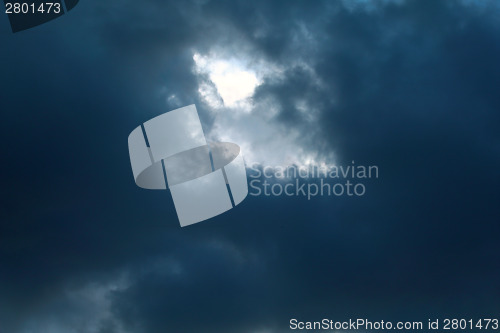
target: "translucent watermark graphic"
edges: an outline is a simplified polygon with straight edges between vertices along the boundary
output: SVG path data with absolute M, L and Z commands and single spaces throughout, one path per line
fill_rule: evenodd
M 379 167 L 376 165 L 359 165 L 352 161 L 350 165 L 332 165 L 310 166 L 266 166 L 259 164 L 253 164 L 249 169 L 249 195 L 254 196 L 301 196 L 306 197 L 310 201 L 312 197 L 321 196 L 348 196 L 361 197 L 367 193 L 367 181 L 379 178 Z
M 203 221 L 226 212 L 242 202 L 248 194 L 248 188 L 245 164 L 239 146 L 229 142 L 207 142 L 195 104 L 167 112 L 151 119 L 135 128 L 128 137 L 128 143 L 131 166 L 135 182 L 140 188 L 156 190 L 169 189 L 172 197 L 179 221 L 182 227 Z

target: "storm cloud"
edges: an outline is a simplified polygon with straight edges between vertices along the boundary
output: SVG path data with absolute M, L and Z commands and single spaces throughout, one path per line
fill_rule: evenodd
M 391 320 L 425 320 L 429 318 L 490 318 L 500 312 L 500 194 L 500 94 L 500 7 L 496 1 L 153 1 L 87 1 L 57 20 L 17 34 L 10 33 L 6 16 L 0 19 L 0 55 L 3 176 L 0 233 L 0 333 L 53 332 L 103 333 L 134 332 L 288 332 L 289 319 L 309 320 L 363 318 Z M 169 191 L 144 191 L 134 185 L 127 148 L 127 135 L 141 123 L 167 111 L 196 103 L 207 138 L 213 141 L 229 141 L 241 145 L 247 164 L 278 165 L 360 164 L 380 166 L 380 178 L 370 181 L 364 197 L 249 197 L 237 207 L 211 220 L 180 229 Z

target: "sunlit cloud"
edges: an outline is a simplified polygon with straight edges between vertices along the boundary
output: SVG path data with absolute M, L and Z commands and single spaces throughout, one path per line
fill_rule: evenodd
M 207 75 L 213 85 L 213 87 L 206 83 L 200 86 L 199 92 L 211 107 L 242 107 L 245 101 L 252 96 L 256 88 L 261 82 L 257 77 L 256 73 L 247 67 L 241 62 L 234 59 L 219 59 L 215 57 L 205 56 L 195 53 L 193 57 L 196 68 L 196 72 Z
M 291 63 L 274 64 L 258 58 L 254 54 L 241 52 L 236 57 L 224 57 L 224 50 L 205 54 L 194 52 L 193 57 L 195 66 L 194 71 L 198 78 L 198 93 L 208 107 L 214 119 L 214 123 L 207 133 L 207 138 L 213 141 L 236 142 L 241 146 L 247 165 L 256 163 L 275 166 L 280 165 L 285 166 L 296 165 L 300 166 L 324 164 L 333 160 L 332 154 L 319 153 L 316 145 L 304 146 L 305 139 L 298 128 L 286 128 L 277 119 L 280 113 L 284 111 L 280 100 L 273 97 L 254 99 L 254 94 L 257 88 L 261 85 L 279 82 L 284 82 L 286 70 L 290 68 L 300 68 L 309 75 L 312 84 L 320 87 L 324 84 L 317 77 L 310 66 L 304 62 L 295 60 Z M 297 96 L 297 101 L 294 106 L 300 114 L 306 126 L 316 126 L 318 121 L 317 110 L 312 107 L 310 101 L 306 98 Z

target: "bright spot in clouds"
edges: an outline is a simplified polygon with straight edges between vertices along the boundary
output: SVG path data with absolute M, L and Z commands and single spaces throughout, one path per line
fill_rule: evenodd
M 212 127 L 205 133 L 210 141 L 235 142 L 241 147 L 247 167 L 255 163 L 271 166 L 311 166 L 333 161 L 333 154 L 319 151 L 314 144 L 308 146 L 302 131 L 309 129 L 313 130 L 318 125 L 317 113 L 305 96 L 297 96 L 294 107 L 301 114 L 303 121 L 292 126 L 282 126 L 275 118 L 283 111 L 279 97 L 270 96 L 266 98 L 253 99 L 254 92 L 257 87 L 272 82 L 281 82 L 284 78 L 285 71 L 289 68 L 299 67 L 310 74 L 312 83 L 321 86 L 314 72 L 304 63 L 270 63 L 262 59 L 241 52 L 235 56 L 231 55 L 219 50 L 219 52 L 210 52 L 206 54 L 194 53 L 193 57 L 195 74 L 199 77 L 198 86 L 198 92 L 205 103 L 214 120 Z
M 235 60 L 231 60 L 215 59 L 211 57 L 203 56 L 196 53 L 193 57 L 198 72 L 208 75 L 209 78 L 214 84 L 218 94 L 223 100 L 224 106 L 229 107 L 236 107 L 239 103 L 252 96 L 256 87 L 260 84 L 255 72 L 251 71 L 242 64 Z M 214 105 L 216 97 L 212 96 L 209 88 L 205 87 L 199 91 L 210 104 Z

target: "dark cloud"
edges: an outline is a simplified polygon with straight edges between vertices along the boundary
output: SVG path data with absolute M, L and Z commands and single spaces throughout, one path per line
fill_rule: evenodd
M 373 2 L 372 6 L 345 7 L 341 2 L 207 2 L 111 1 L 94 4 L 83 2 L 65 17 L 20 34 L 2 34 L 1 69 L 2 147 L 4 177 L 0 231 L 0 332 L 158 332 L 212 332 L 287 331 L 288 319 L 345 319 L 359 317 L 390 320 L 425 320 L 429 317 L 489 317 L 499 313 L 499 215 L 500 99 L 495 89 L 500 85 L 498 6 L 429 1 Z M 198 93 L 199 80 L 208 80 L 194 72 L 193 52 L 207 53 L 213 51 L 242 54 L 286 67 L 280 78 L 267 77 L 252 96 L 256 104 L 271 99 L 281 110 L 269 120 L 278 130 L 297 130 L 301 138 L 296 145 L 326 156 L 333 152 L 340 163 L 378 164 L 381 177 L 368 183 L 366 196 L 359 198 L 248 197 L 239 207 L 213 219 L 181 230 L 168 192 L 140 190 L 133 182 L 126 143 L 129 132 L 144 121 L 178 106 L 196 103 L 206 129 L 216 122 L 209 106 Z M 296 106 L 299 100 L 314 112 L 313 121 Z

